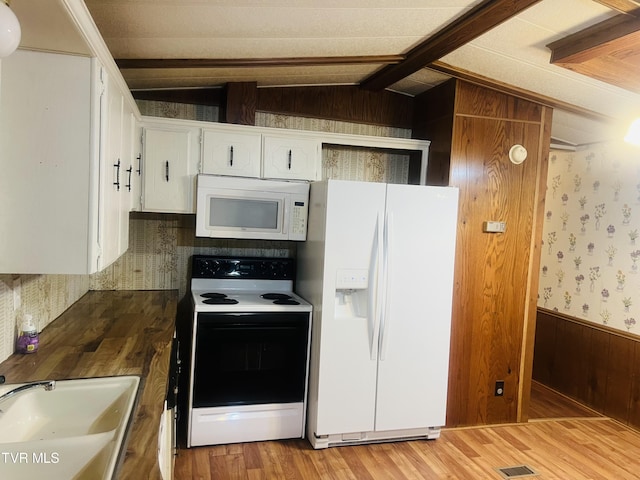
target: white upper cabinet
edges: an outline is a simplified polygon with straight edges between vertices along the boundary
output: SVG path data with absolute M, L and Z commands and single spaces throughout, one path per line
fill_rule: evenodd
M 195 213 L 195 186 L 197 173 L 283 180 L 310 181 L 320 180 L 322 175 L 322 145 L 326 144 L 390 150 L 419 152 L 421 157 L 420 178 L 423 184 L 426 177 L 426 164 L 429 142 L 420 140 L 283 129 L 144 116 L 142 120 L 143 133 L 142 184 L 142 211 L 174 213 Z
M 261 169 L 261 137 L 260 132 L 224 129 L 213 130 L 209 129 L 203 129 L 202 173 L 235 176 L 260 177 Z
M 94 213 L 97 197 L 89 182 L 90 177 L 98 175 L 98 164 L 92 148 L 97 145 L 98 138 L 92 130 L 92 103 L 100 100 L 92 91 L 92 61 L 87 58 L 18 50 L 9 57 L 2 60 L 0 90 L 0 205 L 0 273 L 86 273 L 91 270 L 92 249 L 97 248 L 97 244 L 91 244 Z
M 294 132 L 285 134 L 263 134 L 263 151 L 262 178 L 278 179 L 319 180 L 321 169 L 321 142 L 319 137 L 309 137 Z
M 200 129 L 193 127 L 178 125 L 173 125 L 169 122 L 161 123 L 143 124 L 143 211 L 173 213 L 195 213 L 195 182 L 200 154 Z
M 221 124 L 203 129 L 202 173 L 222 175 L 291 180 L 318 180 L 321 169 L 321 142 L 317 136 L 298 131 L 288 131 L 271 133 L 269 129 L 247 126 Z
M 41 52 L 19 50 L 2 61 L 2 75 L 0 85 L 0 162 L 3 173 L 0 177 L 0 201 L 4 207 L 0 216 L 0 228 L 5 234 L 0 241 L 0 273 L 86 274 L 98 271 L 114 261 L 127 249 L 129 200 L 117 183 L 123 180 L 123 162 L 129 161 L 123 151 L 128 142 L 125 138 L 123 122 L 124 96 L 116 83 L 110 84 L 105 71 L 97 59 Z

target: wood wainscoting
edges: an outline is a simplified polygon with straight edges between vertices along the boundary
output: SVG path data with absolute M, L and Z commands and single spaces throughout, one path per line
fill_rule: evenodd
M 533 371 L 533 379 L 607 416 L 636 428 L 640 428 L 640 337 L 544 309 L 538 309 L 537 318 Z

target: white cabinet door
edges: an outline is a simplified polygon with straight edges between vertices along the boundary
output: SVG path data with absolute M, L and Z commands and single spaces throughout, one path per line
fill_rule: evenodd
M 142 211 L 142 156 L 143 152 L 142 131 L 142 127 L 140 123 L 132 113 L 130 129 L 132 130 L 131 139 L 132 137 L 131 154 L 132 167 L 130 184 L 131 186 L 131 198 L 130 211 Z
M 93 197 L 89 179 L 97 175 L 97 157 L 92 150 L 92 105 L 94 98 L 91 87 L 92 75 L 92 61 L 85 57 L 19 50 L 2 61 L 2 76 L 0 87 L 0 227 L 0 273 L 34 273 L 73 274 L 86 273 L 91 270 L 89 246 L 92 222 L 96 215 L 93 209 L 97 202 Z
M 100 184 L 100 208 L 98 234 L 98 239 L 101 250 L 97 269 L 103 269 L 117 259 L 126 248 L 121 249 L 121 234 L 122 212 L 126 207 L 123 195 L 123 171 L 125 163 L 122 154 L 123 124 L 123 96 L 115 84 L 110 81 L 103 72 L 105 87 L 103 104 L 106 108 L 102 120 L 103 127 L 101 132 L 103 149 L 101 153 Z
M 319 139 L 300 135 L 293 134 L 264 134 L 263 139 L 263 165 L 262 178 L 279 179 L 318 180 L 321 169 L 321 143 Z
M 121 187 L 124 192 L 126 208 L 122 209 L 128 214 L 129 211 L 140 209 L 140 176 L 138 172 L 138 155 L 141 154 L 141 143 L 138 123 L 133 113 L 127 106 L 126 101 L 123 110 L 123 123 L 122 156 Z
M 203 134 L 203 147 L 202 172 L 208 174 L 254 177 L 258 178 L 260 174 L 261 154 L 261 134 L 254 132 L 236 132 L 209 130 L 204 129 Z
M 164 126 L 145 126 L 143 136 L 143 211 L 174 213 L 195 213 L 194 191 L 199 153 L 199 129 L 186 127 Z

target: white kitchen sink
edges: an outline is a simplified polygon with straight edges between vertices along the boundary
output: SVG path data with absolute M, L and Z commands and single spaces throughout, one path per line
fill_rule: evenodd
M 65 380 L 57 381 L 53 390 L 47 391 L 42 387 L 28 389 L 0 402 L 0 478 L 23 479 L 32 478 L 36 475 L 46 475 L 46 479 L 109 479 L 113 477 L 125 439 L 130 418 L 136 401 L 140 380 L 139 376 L 117 376 L 113 377 Z M 0 396 L 21 384 L 1 385 Z

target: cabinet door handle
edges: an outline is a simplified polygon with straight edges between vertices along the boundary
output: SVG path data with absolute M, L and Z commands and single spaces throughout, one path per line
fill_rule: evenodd
M 128 182 L 126 186 L 126 187 L 130 193 L 131 191 L 131 187 L 132 187 L 131 183 L 131 179 L 133 168 L 131 165 L 126 171 L 127 171 L 128 175 Z
M 165 166 L 165 178 L 168 183 L 169 181 L 169 161 L 166 161 Z
M 112 184 L 115 186 L 116 186 L 118 192 L 120 189 L 120 167 L 121 163 L 119 158 L 116 164 L 114 164 L 114 166 L 116 169 L 116 181 Z
M 292 164 L 292 150 L 290 149 L 288 153 L 288 168 L 290 171 Z
M 231 168 L 233 166 L 234 154 L 234 147 L 232 146 L 230 146 L 230 164 Z
M 140 154 L 136 157 L 138 161 L 138 169 L 135 171 L 139 174 L 137 175 L 141 175 L 141 154 Z

